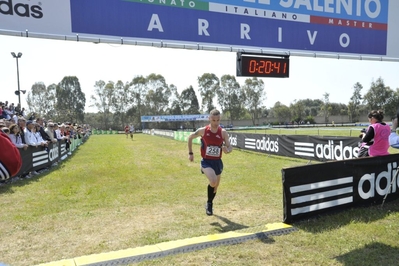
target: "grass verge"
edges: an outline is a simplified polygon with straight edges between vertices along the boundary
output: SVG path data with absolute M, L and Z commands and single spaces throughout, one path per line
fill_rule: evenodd
M 281 168 L 305 165 L 306 161 L 236 150 L 231 154 L 223 156 L 225 168 L 214 206 L 214 216 L 209 217 L 205 215 L 204 205 L 206 200 L 206 177 L 199 172 L 199 148 L 195 148 L 195 163 L 188 162 L 186 143 L 174 141 L 166 138 L 137 134 L 132 142 L 123 135 L 93 135 L 73 156 L 51 171 L 31 179 L 0 187 L 0 198 L 2 209 L 0 216 L 0 245 L 2 249 L 1 261 L 13 266 L 36 264 L 86 255 L 136 247 L 174 240 L 236 230 L 282 221 L 282 199 Z M 399 245 L 396 240 L 399 233 L 398 201 L 385 203 L 383 210 L 378 206 L 352 209 L 293 224 L 299 230 L 290 234 L 269 238 L 265 240 L 254 240 L 235 245 L 216 247 L 139 263 L 141 265 L 280 265 L 284 264 L 299 265 L 395 265 L 399 259 Z

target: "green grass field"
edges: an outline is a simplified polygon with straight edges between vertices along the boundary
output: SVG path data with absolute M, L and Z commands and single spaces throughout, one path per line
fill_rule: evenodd
M 12 266 L 30 265 L 94 254 L 137 247 L 181 239 L 243 229 L 282 221 L 283 212 L 281 168 L 305 165 L 307 161 L 236 150 L 223 157 L 225 168 L 217 195 L 214 202 L 214 216 L 206 216 L 205 210 L 207 179 L 199 170 L 199 145 L 195 149 L 195 162 L 188 162 L 186 143 L 155 136 L 136 134 L 133 142 L 122 135 L 94 135 L 69 158 L 57 167 L 36 177 L 0 187 L 1 212 L 0 217 L 0 240 L 1 254 L 0 261 Z M 292 224 L 299 230 L 289 234 L 244 242 L 240 244 L 215 247 L 141 262 L 140 265 L 397 265 L 399 259 L 399 201 L 387 202 L 382 209 L 379 205 L 352 209 Z

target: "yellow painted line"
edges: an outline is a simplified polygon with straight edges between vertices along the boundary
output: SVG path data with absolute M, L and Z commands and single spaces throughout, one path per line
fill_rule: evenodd
M 112 261 L 116 263 L 111 265 L 118 265 L 117 261 L 129 260 L 129 257 L 133 261 L 135 257 L 141 256 L 164 257 L 173 253 L 173 251 L 180 253 L 179 250 L 190 247 L 194 250 L 201 249 L 199 248 L 194 248 L 200 246 L 202 247 L 207 244 L 211 244 L 212 242 L 221 244 L 229 244 L 229 240 L 237 239 L 254 236 L 255 234 L 264 233 L 266 236 L 268 232 L 281 231 L 294 229 L 291 225 L 280 223 L 274 223 L 270 224 L 267 224 L 263 226 L 228 232 L 184 239 L 171 241 L 140 247 L 98 254 L 83 256 L 72 259 L 63 260 L 37 265 L 40 266 L 69 266 L 98 265 Z

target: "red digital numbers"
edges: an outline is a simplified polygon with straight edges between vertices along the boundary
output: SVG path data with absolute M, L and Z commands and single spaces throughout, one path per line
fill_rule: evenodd
M 287 70 L 287 63 L 276 62 L 268 60 L 259 60 L 261 61 L 255 60 L 250 60 L 249 63 L 248 72 L 254 74 L 254 73 L 263 74 L 268 74 L 272 73 L 281 74 L 285 74 Z
M 289 77 L 289 58 L 280 58 L 256 56 L 242 56 L 238 66 L 237 67 L 237 76 L 246 76 L 267 77 Z

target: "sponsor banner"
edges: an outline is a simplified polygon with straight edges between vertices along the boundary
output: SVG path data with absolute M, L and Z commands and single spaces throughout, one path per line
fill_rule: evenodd
M 19 149 L 22 160 L 22 165 L 20 170 L 16 176 L 22 175 L 34 171 L 49 167 L 55 162 L 67 157 L 66 142 L 63 140 L 53 144 L 54 143 L 49 143 L 47 152 L 43 147 L 36 147 L 28 146 L 27 150 Z M 84 139 L 75 139 L 71 140 L 70 149 L 71 152 L 77 148 L 81 143 L 87 139 L 87 137 Z
M 294 221 L 321 214 L 329 211 L 348 208 L 365 204 L 376 203 L 380 203 L 388 191 L 389 194 L 387 200 L 399 198 L 399 181 L 396 175 L 399 159 L 399 154 L 384 156 L 363 158 L 340 161 L 282 169 L 283 196 L 284 206 L 284 222 L 290 223 Z M 391 189 L 389 189 L 392 179 L 393 181 Z
M 128 0 L 124 1 L 108 0 L 71 0 L 71 13 L 72 31 L 77 34 L 111 35 L 123 37 L 136 37 L 146 39 L 185 41 L 193 43 L 209 43 L 240 46 L 247 46 L 330 52 L 381 55 L 387 55 L 388 2 L 383 0 L 346 3 L 341 2 L 324 4 L 308 1 L 277 1 L 266 3 L 255 2 L 251 5 L 248 1 L 190 1 Z
M 141 116 L 141 122 L 167 122 L 186 121 L 208 121 L 209 119 L 209 114 L 197 114 L 193 115 L 170 115 L 150 116 Z
M 227 0 L 55 0 L 0 0 L 0 34 L 35 36 L 44 38 L 75 39 L 79 41 L 94 41 L 127 44 L 137 44 L 137 42 L 178 44 L 184 49 L 187 45 L 231 48 L 240 49 L 253 48 L 260 51 L 267 49 L 289 52 L 302 51 L 309 53 L 367 55 L 382 57 L 399 58 L 399 52 L 396 48 L 399 43 L 399 16 L 399 2 L 395 0 Z
M 274 135 L 252 134 L 229 132 L 229 140 L 231 145 L 235 148 L 248 150 L 281 156 L 321 161 L 331 161 L 352 159 L 357 158 L 359 149 L 358 146 L 359 138 L 353 137 L 338 137 L 287 135 Z M 180 131 L 173 131 L 173 137 L 175 140 L 187 142 L 188 137 L 192 132 Z M 172 137 L 172 133 L 164 130 L 144 130 L 143 133 L 154 135 Z M 192 143 L 200 144 L 200 138 L 195 138 Z
M 61 142 L 55 144 L 51 143 L 48 146 L 48 152 L 42 147 L 36 147 L 28 146 L 27 150 L 19 149 L 21 155 L 22 161 L 22 166 L 19 172 L 16 176 L 17 176 L 37 170 L 45 168 L 49 166 L 60 157 L 60 146 L 63 145 Z
M 348 159 L 357 158 L 359 149 L 358 146 L 359 138 L 353 137 L 337 137 L 333 136 L 329 137 L 323 136 L 312 136 L 290 135 L 275 135 L 253 134 L 238 133 L 230 132 L 229 134 L 230 142 L 233 146 L 238 148 L 282 156 L 298 158 L 311 160 L 324 161 L 344 160 Z

